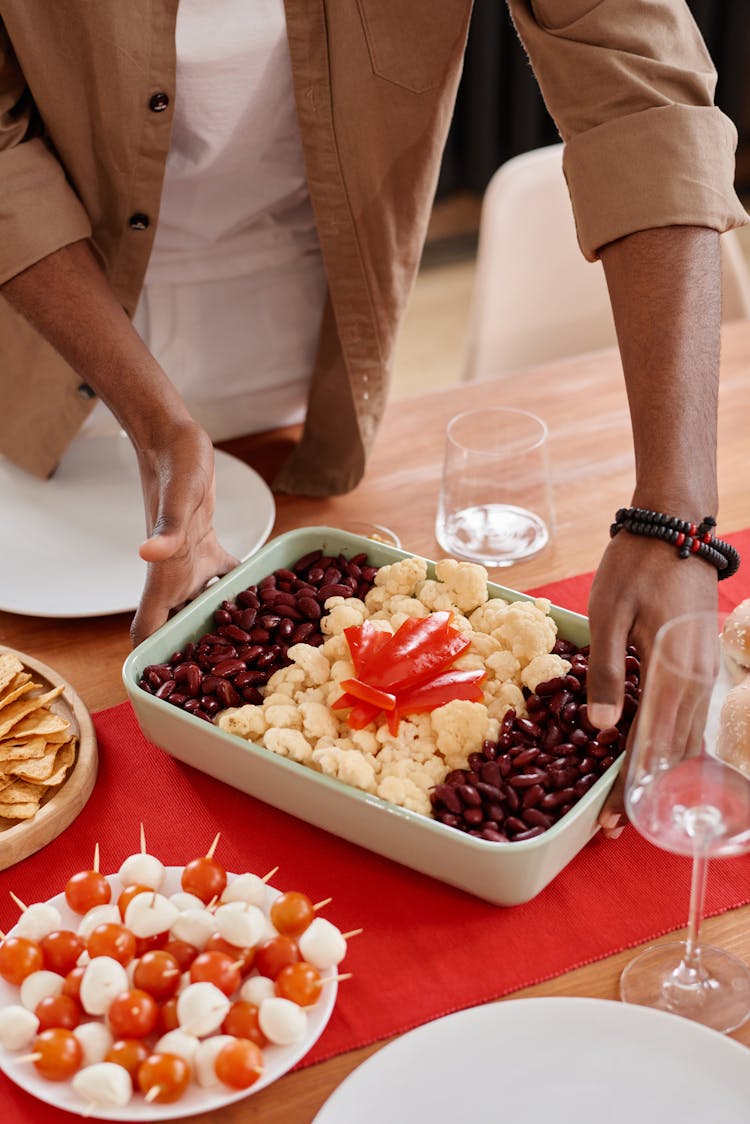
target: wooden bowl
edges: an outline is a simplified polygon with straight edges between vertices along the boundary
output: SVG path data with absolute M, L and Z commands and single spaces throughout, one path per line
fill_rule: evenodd
M 78 741 L 76 756 L 65 780 L 42 804 L 33 818 L 0 829 L 0 871 L 7 868 L 38 851 L 68 827 L 83 808 L 93 789 L 96 779 L 98 760 L 96 737 L 90 714 L 80 698 L 70 684 L 46 664 L 14 649 L 0 646 L 0 653 L 11 653 L 17 656 L 27 670 L 33 673 L 34 679 L 47 689 L 62 685 L 64 689 L 48 708 L 68 721 Z

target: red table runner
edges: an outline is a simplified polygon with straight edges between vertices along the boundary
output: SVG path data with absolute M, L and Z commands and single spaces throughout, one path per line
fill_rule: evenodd
M 617 842 L 596 836 L 565 870 L 533 901 L 513 908 L 497 908 L 299 821 L 178 762 L 144 740 L 128 703 L 94 715 L 101 759 L 96 789 L 79 818 L 53 843 L 0 876 L 0 928 L 9 929 L 17 915 L 6 893 L 11 889 L 26 901 L 43 900 L 59 892 L 67 877 L 89 862 L 98 841 L 103 871 L 113 871 L 138 845 L 139 823 L 144 821 L 149 849 L 170 865 L 181 865 L 204 852 L 217 831 L 223 833 L 217 855 L 228 870 L 265 872 L 278 864 L 273 883 L 283 889 L 302 889 L 315 900 L 334 896 L 324 914 L 345 930 L 363 926 L 365 933 L 351 941 L 345 967 L 354 977 L 342 985 L 331 1023 L 303 1064 L 308 1064 L 402 1032 L 453 1011 L 478 1004 L 560 974 L 681 927 L 687 922 L 690 861 L 653 848 L 628 827 Z M 711 863 L 705 913 L 711 916 L 750 902 L 750 855 Z M 70 1115 L 41 1105 L 2 1077 L 3 1122 L 74 1120 Z M 567 608 L 584 612 L 592 575 L 584 575 L 535 590 Z M 724 609 L 750 595 L 750 564 L 719 587 Z M 750 531 L 728 537 L 742 553 L 750 553 Z

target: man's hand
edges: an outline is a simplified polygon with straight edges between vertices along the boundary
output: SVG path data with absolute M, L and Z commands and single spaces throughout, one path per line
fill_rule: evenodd
M 614 725 L 619 718 L 624 694 L 624 657 L 627 644 L 636 645 L 641 663 L 641 683 L 648 674 L 648 666 L 656 632 L 667 621 L 685 612 L 717 609 L 717 580 L 715 568 L 698 558 L 679 559 L 675 548 L 664 542 L 630 535 L 623 531 L 607 547 L 597 572 L 590 596 L 591 647 L 587 679 L 588 715 L 593 725 L 602 728 Z M 626 762 L 600 814 L 600 822 L 606 835 L 617 838 L 624 824 L 624 793 L 627 768 Z
M 145 587 L 131 630 L 132 645 L 137 645 L 166 621 L 170 613 L 198 594 L 212 577 L 223 575 L 237 564 L 237 560 L 225 551 L 218 542 L 213 526 L 215 489 L 213 448 L 205 432 L 192 422 L 179 427 L 156 448 L 138 452 L 149 536 L 140 549 L 140 556 L 149 563 Z

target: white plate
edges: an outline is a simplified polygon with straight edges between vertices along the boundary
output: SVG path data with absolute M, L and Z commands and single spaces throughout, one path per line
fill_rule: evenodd
M 133 611 L 139 602 L 147 567 L 137 554 L 146 533 L 136 455 L 125 435 L 82 435 L 70 446 L 53 477 L 40 481 L 0 456 L 0 492 L 3 516 L 0 525 L 0 610 L 34 616 L 73 618 Z M 275 517 L 275 504 L 269 488 L 254 470 L 236 458 L 216 450 L 216 528 L 221 544 L 239 559 L 247 557 L 266 541 Z
M 607 1001 L 581 998 L 542 998 L 515 1000 L 472 1009 L 434 1021 L 391 1043 L 354 1071 L 332 1095 L 315 1118 L 314 1124 L 409 1124 L 422 1120 L 437 1124 L 469 1120 L 521 1121 L 525 1124 L 668 1124 L 747 1123 L 750 1100 L 750 1052 L 743 1046 L 697 1024 L 659 1011 Z
M 264 1071 L 257 1083 L 247 1090 L 235 1091 L 227 1088 L 205 1089 L 192 1082 L 183 1098 L 172 1104 L 147 1104 L 140 1094 L 135 1094 L 129 1105 L 123 1108 L 97 1108 L 91 1112 L 68 1082 L 57 1083 L 42 1079 L 32 1063 L 16 1062 L 14 1054 L 0 1047 L 0 1069 L 19 1086 L 43 1102 L 79 1115 L 99 1119 L 127 1121 L 160 1121 L 211 1112 L 255 1093 L 265 1088 L 291 1069 L 313 1046 L 325 1029 L 335 1004 L 338 986 L 335 981 L 326 985 L 318 1002 L 307 1010 L 308 1032 L 303 1040 L 291 1046 L 268 1045 L 263 1049 Z M 81 918 L 70 910 L 62 893 L 49 900 L 60 910 L 63 928 L 76 929 Z M 0 1009 L 10 1004 L 19 1003 L 19 989 L 0 979 Z M 180 890 L 181 867 L 168 867 L 162 892 L 170 894 Z M 107 877 L 112 887 L 112 901 L 116 901 L 123 885 L 115 874 Z M 267 913 L 271 901 L 281 892 L 268 885 L 265 907 Z M 333 970 L 320 973 L 324 979 L 337 973 Z M 228 874 L 229 882 L 236 876 Z

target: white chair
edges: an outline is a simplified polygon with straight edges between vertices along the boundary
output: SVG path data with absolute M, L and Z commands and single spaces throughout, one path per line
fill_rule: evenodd
M 562 170 L 562 144 L 534 150 L 509 160 L 492 177 L 484 197 L 480 223 L 478 253 L 465 362 L 464 379 L 489 379 L 508 371 L 614 345 L 616 337 L 602 264 L 586 262 L 577 243 L 572 209 Z M 750 274 L 734 231 L 722 236 L 724 320 L 750 318 Z

